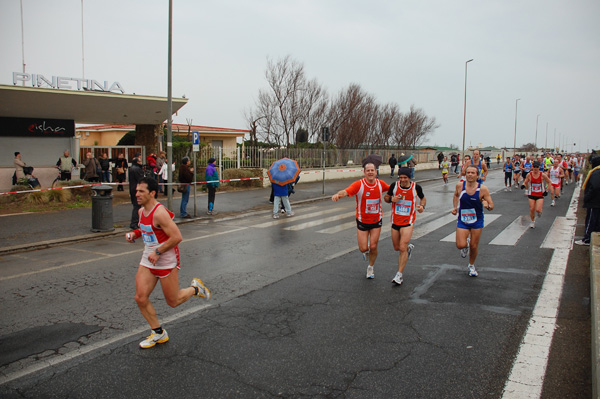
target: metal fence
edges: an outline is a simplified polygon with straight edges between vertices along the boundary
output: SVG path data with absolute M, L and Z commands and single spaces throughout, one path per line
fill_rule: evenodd
M 362 159 L 373 153 L 381 156 L 385 164 L 393 153 L 397 157 L 402 154 L 413 154 L 413 158 L 418 163 L 422 163 L 436 161 L 437 152 L 430 150 L 364 149 L 329 149 L 325 151 L 321 149 L 289 148 L 275 148 L 269 149 L 254 147 L 239 148 L 213 147 L 208 146 L 201 149 L 196 155 L 198 167 L 206 166 L 209 158 L 214 157 L 223 169 L 238 168 L 258 168 L 267 169 L 275 161 L 285 157 L 296 160 L 302 169 L 322 168 L 324 159 L 326 168 L 343 167 L 362 164 Z

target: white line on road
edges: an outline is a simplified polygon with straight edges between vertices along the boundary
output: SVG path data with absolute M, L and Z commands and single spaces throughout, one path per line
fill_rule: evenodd
M 505 385 L 502 399 L 540 398 L 541 394 L 553 336 L 556 326 L 556 321 L 570 249 L 573 239 L 576 220 L 574 213 L 576 209 L 580 191 L 577 186 L 573 193 L 570 206 L 565 220 L 569 220 L 572 225 L 571 236 L 563 235 L 554 239 L 560 241 L 556 246 L 539 296 L 531 317 L 525 334 L 520 346 L 510 374 Z M 568 228 L 566 224 L 555 228 Z
M 497 219 L 501 217 L 501 215 L 497 214 L 489 214 L 484 216 L 484 221 L 486 227 L 488 225 Z M 450 234 L 439 241 L 448 242 L 455 242 L 456 240 L 456 231 L 455 231 Z M 455 219 L 458 216 L 454 216 Z
M 490 242 L 491 245 L 507 245 L 512 246 L 516 245 L 521 237 L 529 228 L 530 223 L 529 216 L 519 216 L 507 227 Z
M 292 226 L 284 228 L 286 230 L 295 231 L 304 229 L 335 221 L 338 221 L 343 218 L 351 216 L 356 214 L 355 210 L 337 215 L 325 218 L 323 218 L 313 221 L 302 223 Z

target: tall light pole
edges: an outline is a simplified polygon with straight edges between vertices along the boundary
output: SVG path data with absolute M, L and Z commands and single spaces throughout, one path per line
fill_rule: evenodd
M 469 62 L 473 61 L 473 59 L 471 59 L 465 62 L 465 82 L 464 101 L 464 105 L 463 126 L 463 130 L 462 151 L 462 157 L 461 159 L 464 163 L 465 149 L 465 142 L 466 120 L 466 109 L 467 87 L 467 66 Z
M 548 121 L 546 125 L 546 130 L 545 143 L 544 150 L 547 151 L 547 143 L 548 127 Z
M 515 107 L 515 126 L 514 137 L 513 154 L 513 158 L 516 154 L 516 142 L 517 124 L 517 118 L 518 102 L 520 99 L 521 98 L 517 99 L 516 98 Z
M 84 54 L 84 7 L 83 0 L 81 0 L 81 25 L 82 35 L 81 33 L 82 41 L 82 78 L 85 79 L 85 73 Z
M 23 5 L 22 0 L 20 1 L 21 21 L 21 28 L 22 48 L 22 64 L 23 74 L 25 74 L 26 66 L 25 62 L 24 43 L 24 32 L 23 11 Z M 23 86 L 25 86 L 25 82 L 23 79 Z
M 173 1 L 169 0 L 168 29 L 168 88 L 167 111 L 168 115 L 167 132 L 167 171 L 168 175 L 167 182 L 168 182 L 167 189 L 168 197 L 167 199 L 168 209 L 172 209 L 172 202 L 173 198 L 172 195 L 171 184 L 173 181 L 173 174 L 171 166 L 173 161 L 172 144 L 172 65 L 172 39 Z
M 542 114 L 538 114 L 536 120 L 536 124 L 535 139 L 534 144 L 535 150 L 537 153 L 537 140 L 538 128 L 538 124 L 539 116 Z

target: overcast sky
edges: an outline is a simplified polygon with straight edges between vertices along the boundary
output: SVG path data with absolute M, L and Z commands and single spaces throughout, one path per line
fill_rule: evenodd
M 515 132 L 515 105 L 518 98 L 516 146 L 535 141 L 536 120 L 539 113 L 537 145 L 560 145 L 570 151 L 600 148 L 600 1 L 596 0 L 430 0 L 306 0 L 222 0 L 216 1 L 174 0 L 173 61 L 173 97 L 186 96 L 190 101 L 173 121 L 209 126 L 247 129 L 243 111 L 253 108 L 259 89 L 267 87 L 264 75 L 268 58 L 276 60 L 287 55 L 304 64 L 308 78 L 315 78 L 333 95 L 355 82 L 382 103 L 397 103 L 404 112 L 413 104 L 437 120 L 440 125 L 427 144 L 462 146 L 465 61 L 475 59 L 468 64 L 466 145 L 512 146 Z M 85 78 L 120 83 L 126 93 L 167 96 L 168 0 L 83 0 Z M 82 47 L 81 0 L 23 0 L 25 72 L 50 76 L 82 77 Z M 22 54 L 20 0 L 0 0 L 0 84 L 12 84 L 12 72 L 22 72 Z

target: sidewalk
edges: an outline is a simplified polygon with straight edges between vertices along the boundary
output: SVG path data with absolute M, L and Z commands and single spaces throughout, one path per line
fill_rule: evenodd
M 0 239 L 3 243 L 0 254 L 29 251 L 75 242 L 92 240 L 122 234 L 128 231 L 133 207 L 129 204 L 113 205 L 113 223 L 115 230 L 110 232 L 96 233 L 91 232 L 92 218 L 92 208 L 68 209 L 60 211 L 6 215 L 0 217 L 0 222 L 3 227 L 0 231 Z M 224 217 L 247 212 L 270 209 L 273 205 L 269 203 L 270 187 L 263 188 L 221 192 L 217 192 L 215 203 L 216 216 L 207 216 L 207 194 L 198 191 L 196 195 L 196 217 L 192 219 L 174 219 L 178 223 L 187 223 L 199 220 Z M 358 178 L 353 177 L 348 179 L 332 180 L 321 182 L 302 183 L 302 178 L 290 200 L 292 205 L 305 202 L 310 202 L 328 198 L 336 192 L 345 188 Z M 441 171 L 437 169 L 417 171 L 415 175 L 417 182 L 433 180 L 441 180 Z M 172 211 L 177 215 L 179 214 L 180 194 L 172 202 Z M 188 213 L 194 217 L 194 208 L 193 193 L 191 193 L 187 209 Z M 397 177 L 392 178 L 381 174 L 381 179 L 389 183 L 396 181 Z M 166 207 L 167 199 L 161 195 L 158 200 Z M 457 180 L 450 174 L 450 182 Z M 492 170 L 497 165 L 492 164 Z

